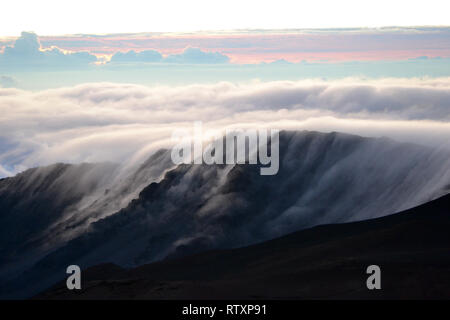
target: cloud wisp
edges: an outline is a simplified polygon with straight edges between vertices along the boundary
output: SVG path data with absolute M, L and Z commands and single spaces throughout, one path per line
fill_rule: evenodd
M 0 87 L 7 88 L 16 87 L 18 83 L 17 84 L 17 80 L 13 77 L 4 75 L 0 75 Z

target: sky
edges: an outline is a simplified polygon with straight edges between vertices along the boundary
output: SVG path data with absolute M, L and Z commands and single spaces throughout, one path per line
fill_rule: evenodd
M 164 1 L 151 1 L 129 0 L 125 2 L 104 0 L 92 1 L 85 0 L 71 1 L 43 0 L 39 1 L 17 0 L 2 4 L 2 19 L 0 19 L 0 36 L 18 36 L 23 30 L 36 32 L 41 35 L 52 35 L 92 33 L 96 34 L 142 32 L 187 32 L 207 30 L 258 29 L 313 28 L 333 28 L 399 26 L 448 25 L 448 0 L 430 0 L 426 1 L 408 0 L 393 1 L 389 0 L 368 1 L 348 0 L 334 1 L 330 0 L 298 1 L 279 0 L 275 2 L 266 0 L 254 1 L 242 1 L 238 0 L 220 1 L 203 0 L 181 1 L 168 0 Z
M 312 2 L 286 1 L 241 1 L 137 2 L 88 1 L 69 2 L 51 1 L 25 2 L 21 0 L 2 5 L 0 24 L 0 177 L 11 176 L 28 168 L 59 162 L 69 163 L 111 161 L 124 163 L 144 160 L 158 148 L 170 146 L 171 132 L 178 128 L 190 128 L 196 120 L 213 129 L 268 126 L 279 129 L 300 130 L 337 131 L 376 137 L 388 137 L 402 142 L 423 144 L 435 148 L 450 148 L 450 29 L 445 1 L 316 1 Z

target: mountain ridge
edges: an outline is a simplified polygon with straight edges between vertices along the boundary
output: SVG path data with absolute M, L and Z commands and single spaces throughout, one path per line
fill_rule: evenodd
M 65 277 L 65 267 L 70 264 L 79 264 L 82 268 L 109 261 L 125 267 L 130 267 L 170 257 L 178 257 L 212 249 L 240 247 L 278 237 L 288 233 L 316 225 L 367 219 L 406 209 L 430 200 L 447 192 L 450 178 L 450 157 L 446 152 L 434 153 L 429 148 L 382 139 L 367 138 L 340 133 L 298 132 L 282 131 L 280 135 L 280 172 L 274 176 L 259 176 L 258 165 L 181 165 L 172 169 L 160 170 L 169 167 L 170 151 L 156 155 L 155 162 L 148 165 L 157 167 L 155 172 L 165 172 L 161 179 L 146 184 L 129 204 L 117 211 L 103 216 L 88 225 L 85 231 L 36 260 L 33 265 L 24 267 L 24 273 L 2 281 L 4 274 L 0 274 L 0 296 L 23 295 L 30 295 Z M 131 181 L 137 178 L 147 181 L 147 175 L 140 175 L 137 169 Z M 106 200 L 118 195 L 120 201 L 120 192 L 108 192 Z M 127 189 L 127 183 L 115 185 L 115 190 Z

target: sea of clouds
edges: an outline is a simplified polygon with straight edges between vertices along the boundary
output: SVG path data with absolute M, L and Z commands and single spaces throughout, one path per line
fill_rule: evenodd
M 388 79 L 370 80 L 351 78 L 333 81 L 311 80 L 296 81 L 252 82 L 240 84 L 224 82 L 206 85 L 170 86 L 146 86 L 130 84 L 100 83 L 88 83 L 77 86 L 39 91 L 28 91 L 12 88 L 0 88 L 0 176 L 10 176 L 27 168 L 59 162 L 79 163 L 107 161 L 137 163 L 148 157 L 155 150 L 173 145 L 171 136 L 174 129 L 185 128 L 192 129 L 195 121 L 202 121 L 204 130 L 222 130 L 226 128 L 241 128 L 260 127 L 298 130 L 337 131 L 369 136 L 386 136 L 397 140 L 430 145 L 440 148 L 447 148 L 450 135 L 450 78 L 418 79 Z

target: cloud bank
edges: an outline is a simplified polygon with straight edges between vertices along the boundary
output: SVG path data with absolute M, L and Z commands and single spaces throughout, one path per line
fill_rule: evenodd
M 86 50 L 95 54 L 113 54 L 114 52 L 131 50 L 140 51 L 157 48 L 163 55 L 178 53 L 187 47 L 195 47 L 207 51 L 213 51 L 226 52 L 233 62 L 242 64 L 251 63 L 269 62 L 279 59 L 286 59 L 292 62 L 296 62 L 304 60 L 311 61 L 399 60 L 413 58 L 421 56 L 436 57 L 450 57 L 450 27 L 388 27 L 384 28 L 311 29 L 261 30 L 244 30 L 213 32 L 183 33 L 153 33 L 94 35 L 93 34 L 58 36 L 41 36 L 41 41 L 45 47 L 56 46 L 65 50 L 73 51 Z M 9 39 L 5 39 L 3 43 L 8 43 Z M 0 38 L 0 47 L 2 42 Z
M 3 52 L 0 52 L 0 67 L 6 70 L 22 71 L 45 70 L 52 70 L 52 68 L 56 68 L 64 70 L 82 67 L 87 67 L 93 64 L 103 62 L 97 56 L 86 51 L 66 52 L 57 47 L 43 48 L 37 35 L 31 32 L 22 32 L 21 36 L 11 45 L 5 46 Z M 133 50 L 126 52 L 117 52 L 111 56 L 111 62 L 142 62 L 153 63 L 158 62 L 165 63 L 188 64 L 217 64 L 229 62 L 229 57 L 218 52 L 209 52 L 203 51 L 199 48 L 187 47 L 181 53 L 175 54 L 170 54 L 164 57 L 158 50 L 144 50 L 137 52 Z
M 185 48 L 181 54 L 172 54 L 167 56 L 164 60 L 164 62 L 173 63 L 194 63 L 192 64 L 200 63 L 209 64 L 224 63 L 228 63 L 230 59 L 225 55 L 218 52 L 205 52 L 198 48 Z
M 158 51 L 154 50 L 146 50 L 139 52 L 135 52 L 134 50 L 130 50 L 130 51 L 124 53 L 122 52 L 118 52 L 114 54 L 111 58 L 111 62 L 158 62 L 162 61 L 163 57 Z
M 33 92 L 15 89 L 0 89 L 0 156 L 1 174 L 15 173 L 29 167 L 59 162 L 140 161 L 159 148 L 172 146 L 171 135 L 174 129 L 183 127 L 191 129 L 195 121 L 202 121 L 204 129 L 221 130 L 227 128 L 265 127 L 296 130 L 340 131 L 368 136 L 387 136 L 398 140 L 447 147 L 450 136 L 450 78 L 434 79 L 388 79 L 368 81 L 349 79 L 331 82 L 317 81 L 289 81 L 262 83 L 234 84 L 225 82 L 212 85 L 195 85 L 175 87 L 154 86 L 150 87 L 135 85 L 107 83 L 84 84 L 79 86 Z
M 96 56 L 86 52 L 63 52 L 61 49 L 54 47 L 47 49 L 43 49 L 36 34 L 29 32 L 22 32 L 21 36 L 18 38 L 12 46 L 6 46 L 0 56 L 0 66 L 4 69 L 22 70 L 27 71 L 31 68 L 36 69 L 59 67 L 69 68 L 78 67 L 97 61 Z
M 128 63 L 133 62 L 140 62 L 153 63 L 157 62 L 164 63 L 193 64 L 213 64 L 228 63 L 230 58 L 218 52 L 205 52 L 198 48 L 193 48 L 189 47 L 184 49 L 182 53 L 178 54 L 171 54 L 165 57 L 159 52 L 155 50 L 145 50 L 138 52 L 131 50 L 127 52 L 118 52 L 112 55 L 110 62 L 114 63 L 117 62 L 124 62 Z

